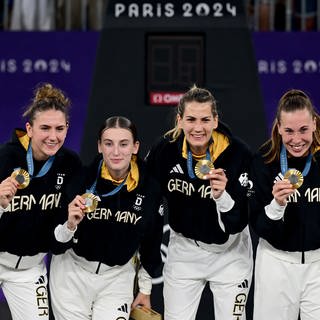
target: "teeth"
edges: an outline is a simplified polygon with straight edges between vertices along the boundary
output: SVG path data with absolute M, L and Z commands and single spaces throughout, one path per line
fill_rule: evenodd
M 292 146 L 291 149 L 296 152 L 299 152 L 303 150 L 303 146 Z

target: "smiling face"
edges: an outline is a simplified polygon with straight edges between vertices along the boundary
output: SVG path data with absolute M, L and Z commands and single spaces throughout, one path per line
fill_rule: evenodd
M 28 122 L 26 124 L 27 135 L 31 138 L 31 144 L 33 156 L 36 160 L 46 160 L 51 156 L 55 155 L 62 146 L 65 140 L 67 132 L 68 126 L 65 114 L 61 111 L 53 109 L 48 109 L 50 110 L 40 111 L 36 113 L 32 123 Z
M 281 112 L 280 117 L 280 122 L 278 125 L 278 131 L 282 138 L 282 141 L 285 146 L 287 151 L 291 156 L 296 157 L 300 157 L 306 155 L 309 151 L 311 145 L 313 141 L 313 133 L 316 129 L 316 122 L 315 120 L 307 109 L 302 109 L 291 112 Z
M 178 123 L 179 128 L 183 130 L 184 134 L 193 154 L 201 155 L 205 153 L 209 144 L 210 139 L 212 135 L 213 130 L 217 128 L 218 124 L 218 116 L 213 116 L 212 111 L 211 103 L 207 102 L 203 103 L 194 101 L 186 103 L 184 113 L 182 117 L 178 115 L 177 117 Z
M 101 138 L 98 142 L 98 150 L 102 153 L 104 161 L 107 167 L 110 174 L 114 179 L 118 180 L 124 178 L 127 174 L 129 170 L 130 162 L 133 154 L 137 154 L 139 147 L 139 141 L 134 142 L 133 136 L 130 130 L 118 127 L 115 128 L 109 128 L 103 131 Z

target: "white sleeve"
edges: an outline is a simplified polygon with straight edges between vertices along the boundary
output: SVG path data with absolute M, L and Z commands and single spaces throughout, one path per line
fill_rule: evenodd
M 220 197 L 216 199 L 214 198 L 213 198 L 216 203 L 217 207 L 217 210 L 220 212 L 226 212 L 231 210 L 234 205 L 235 201 L 234 201 L 226 190 L 224 190 Z
M 0 204 L 0 219 L 2 216 L 3 212 L 7 212 L 9 209 L 9 205 L 5 208 L 3 208 Z
M 219 198 L 215 199 L 213 196 L 213 198 L 216 203 L 217 208 L 218 220 L 219 224 L 221 229 L 225 232 L 225 227 L 221 219 L 221 213 L 230 211 L 233 208 L 235 201 L 234 201 L 226 190 L 224 190 L 222 194 Z
M 54 231 L 55 237 L 57 241 L 65 243 L 71 240 L 74 235 L 77 229 L 77 226 L 73 231 L 67 228 L 67 220 L 63 225 L 59 224 L 55 229 Z
M 151 294 L 152 286 L 152 278 L 142 266 L 140 267 L 138 274 L 138 279 L 139 291 L 144 294 L 146 295 L 150 295 Z
M 265 212 L 268 217 L 273 220 L 278 220 L 282 219 L 284 215 L 285 209 L 287 205 L 283 206 L 279 205 L 277 201 L 274 198 L 269 205 L 265 206 Z

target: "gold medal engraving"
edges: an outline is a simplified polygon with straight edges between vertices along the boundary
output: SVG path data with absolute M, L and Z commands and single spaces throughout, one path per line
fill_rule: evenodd
M 195 172 L 196 176 L 200 179 L 204 179 L 204 176 L 208 174 L 209 174 L 210 170 L 214 169 L 214 165 L 213 164 L 210 160 L 204 160 L 206 159 L 198 161 L 195 167 Z
M 290 180 L 288 181 L 292 184 L 293 188 L 298 189 L 303 183 L 304 179 L 302 173 L 298 170 L 294 169 L 290 169 L 284 174 L 284 178 Z
M 13 177 L 18 183 L 17 189 L 23 189 L 27 187 L 29 185 L 30 181 L 30 177 L 29 173 L 26 170 L 19 168 L 17 169 L 16 169 L 12 172 L 11 177 Z
M 82 195 L 82 199 L 83 197 L 85 200 L 85 204 L 86 208 L 83 211 L 86 213 L 94 212 L 97 207 L 99 199 L 100 198 L 91 193 L 86 193 Z

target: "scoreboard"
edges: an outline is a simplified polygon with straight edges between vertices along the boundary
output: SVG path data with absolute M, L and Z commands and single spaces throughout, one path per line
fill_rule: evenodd
M 244 23 L 239 22 L 239 18 L 244 16 L 244 8 L 241 1 L 196 1 L 143 1 L 139 2 L 121 1 L 110 1 L 107 14 L 106 25 L 112 27 L 129 26 L 136 29 L 142 25 L 152 28 L 156 25 L 162 26 L 160 32 L 146 32 L 144 45 L 146 58 L 145 67 L 145 102 L 152 106 L 165 106 L 176 105 L 183 93 L 194 84 L 201 86 L 205 86 L 205 46 L 207 41 L 204 26 L 219 28 L 224 26 L 242 28 Z M 189 24 L 189 28 L 178 32 L 177 26 Z M 204 31 L 197 32 L 197 28 Z

